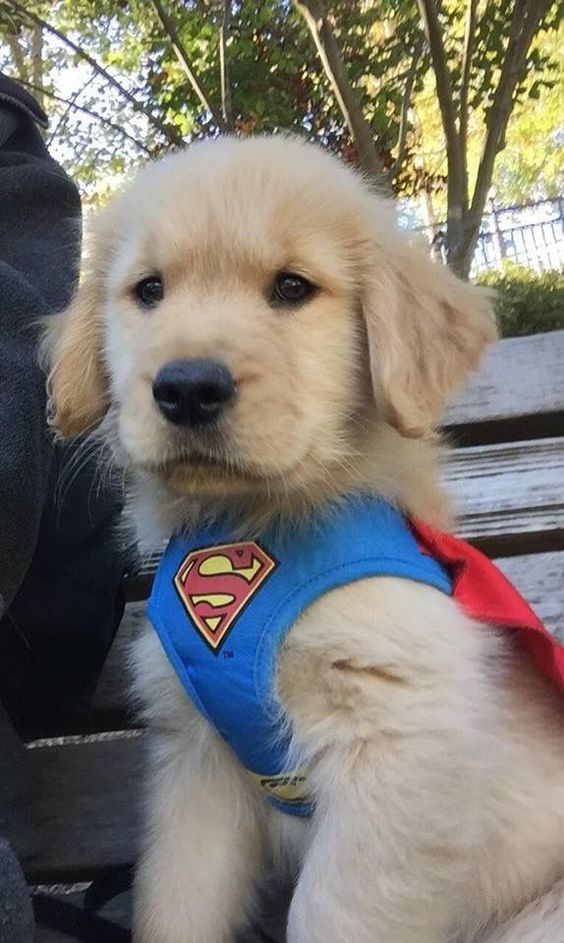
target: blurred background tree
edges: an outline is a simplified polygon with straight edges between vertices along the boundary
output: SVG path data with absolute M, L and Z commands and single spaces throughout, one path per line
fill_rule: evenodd
M 51 115 L 50 144 L 92 203 L 104 200 L 118 179 L 148 158 L 194 139 L 234 131 L 244 133 L 292 130 L 325 145 L 365 171 L 384 192 L 400 196 L 411 217 L 421 210 L 426 221 L 446 218 L 445 247 L 448 263 L 463 276 L 468 273 L 486 201 L 493 188 L 498 200 L 524 200 L 562 192 L 557 152 L 564 133 L 559 104 L 562 99 L 562 8 L 560 0 L 289 0 L 64 0 L 52 4 L 41 0 L 0 0 L 0 67 L 32 89 Z

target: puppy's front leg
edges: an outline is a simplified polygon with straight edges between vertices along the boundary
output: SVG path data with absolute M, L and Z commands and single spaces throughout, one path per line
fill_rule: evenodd
M 444 813 L 438 796 L 434 810 L 428 799 L 416 798 L 406 786 L 419 774 L 415 767 L 401 763 L 405 777 L 392 782 L 382 769 L 381 782 L 384 788 L 376 789 L 377 768 L 382 759 L 376 746 L 358 745 L 357 749 L 340 755 L 338 765 L 325 764 L 326 775 L 335 777 L 335 790 L 331 796 L 327 790 L 316 813 L 313 840 L 306 856 L 290 910 L 287 943 L 446 943 L 449 925 L 453 916 L 454 895 L 459 893 L 460 864 L 446 843 L 441 848 L 441 830 L 436 829 L 436 822 Z M 357 767 L 372 765 L 372 775 L 365 775 Z M 343 778 L 343 767 L 349 765 L 350 775 Z
M 372 580 L 352 590 L 348 587 L 320 600 L 290 637 L 280 665 L 279 692 L 293 721 L 296 739 L 311 766 L 310 780 L 316 805 L 311 838 L 291 907 L 287 943 L 445 943 L 464 909 L 466 882 L 471 882 L 473 855 L 481 839 L 480 782 L 488 763 L 486 742 L 480 731 L 489 729 L 486 692 L 480 670 L 482 640 L 473 624 L 461 616 L 451 600 L 423 587 L 398 586 L 394 580 Z M 347 628 L 346 613 L 354 612 L 356 623 Z
M 234 759 L 201 718 L 197 718 L 190 739 L 176 732 L 158 732 L 152 745 L 150 788 L 148 792 L 148 819 L 145 846 L 137 873 L 135 892 L 134 943 L 231 943 L 237 930 L 246 926 L 253 915 L 255 881 L 259 878 L 262 862 L 262 849 L 254 796 L 245 789 L 246 782 Z

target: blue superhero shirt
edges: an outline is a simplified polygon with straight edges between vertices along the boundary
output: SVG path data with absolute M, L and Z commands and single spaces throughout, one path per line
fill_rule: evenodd
M 337 586 L 372 576 L 402 577 L 427 584 L 451 594 L 451 580 L 441 565 L 421 550 L 405 518 L 385 501 L 367 496 L 351 496 L 300 525 L 264 532 L 258 541 L 232 541 L 219 523 L 192 534 L 172 538 L 158 569 L 148 607 L 149 616 L 184 687 L 200 712 L 211 722 L 264 791 L 269 801 L 282 811 L 304 816 L 311 812 L 304 772 L 288 768 L 289 730 L 276 695 L 276 666 L 279 647 L 295 621 L 314 600 Z

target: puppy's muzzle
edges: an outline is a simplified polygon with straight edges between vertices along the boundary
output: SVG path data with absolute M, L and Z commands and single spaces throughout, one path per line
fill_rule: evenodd
M 226 407 L 234 401 L 236 394 L 236 383 L 228 368 L 223 362 L 211 359 L 199 358 L 195 359 L 170 361 L 160 369 L 153 383 L 153 396 L 160 411 L 165 418 L 174 425 L 195 428 L 207 425 L 219 419 Z

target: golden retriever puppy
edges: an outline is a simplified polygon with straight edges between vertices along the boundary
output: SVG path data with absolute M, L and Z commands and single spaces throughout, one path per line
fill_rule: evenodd
M 130 509 L 142 547 L 228 521 L 230 539 L 256 548 L 241 573 L 250 584 L 265 560 L 260 549 L 264 533 L 303 528 L 358 493 L 436 526 L 448 521 L 447 505 L 437 479 L 434 430 L 447 401 L 496 335 L 488 298 L 415 249 L 396 225 L 391 207 L 333 156 L 292 138 L 274 137 L 204 143 L 147 168 L 95 224 L 91 251 L 76 297 L 49 340 L 51 421 L 63 437 L 99 428 L 130 480 Z M 564 719 L 559 694 L 498 631 L 472 620 L 451 595 L 430 584 L 384 572 L 326 588 L 295 614 L 275 653 L 275 697 L 298 775 L 276 780 L 272 789 L 304 788 L 308 813 L 297 817 L 266 800 L 269 784 L 250 773 L 187 692 L 156 634 L 150 629 L 134 653 L 136 689 L 152 732 L 146 827 L 136 880 L 135 943 L 228 943 L 257 918 L 259 881 L 270 871 L 294 883 L 286 930 L 288 943 L 467 943 L 487 933 L 499 943 L 556 943 L 564 938 L 564 907 L 557 881 L 564 875 Z M 214 635 L 225 613 L 201 626 L 218 669 L 235 661 Z M 179 594 L 196 564 L 189 555 L 174 579 Z M 227 593 L 190 598 L 194 605 L 222 606 Z M 267 601 L 275 576 L 269 576 L 259 594 Z M 237 571 L 226 550 L 218 566 Z

